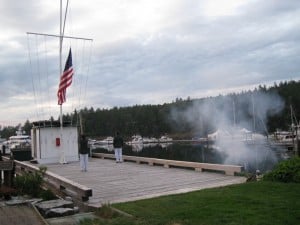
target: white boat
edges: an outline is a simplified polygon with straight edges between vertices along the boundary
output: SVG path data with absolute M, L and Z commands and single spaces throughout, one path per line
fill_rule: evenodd
M 9 145 L 11 149 L 13 148 L 25 146 L 30 146 L 31 142 L 31 139 L 29 135 L 15 135 L 17 136 L 13 136 L 9 137 Z
M 132 145 L 131 143 L 132 151 L 137 152 L 143 151 L 142 150 L 144 147 L 143 143 L 133 143 Z
M 171 142 L 174 140 L 172 138 L 165 136 L 161 136 L 158 141 L 160 142 L 158 143 L 166 143 Z
M 255 133 L 244 128 L 238 128 L 236 129 L 227 130 L 223 129 L 219 129 L 213 133 L 209 134 L 208 135 L 207 140 L 212 143 L 218 142 L 221 143 L 240 142 L 242 142 L 246 144 L 252 144 L 256 143 L 256 144 L 260 143 L 264 143 L 267 141 L 267 137 L 261 134 L 257 133 Z
M 16 130 L 16 135 L 12 136 L 10 136 L 8 140 L 3 142 L 2 141 L 2 146 L 5 145 L 5 154 L 9 154 L 11 151 L 12 150 L 18 148 L 27 148 L 31 146 L 31 137 L 28 135 L 22 134 L 24 133 L 20 130 L 18 130 L 17 132 Z
M 94 149 L 104 149 L 108 151 L 108 152 L 112 152 L 114 149 L 113 145 L 95 145 L 91 146 L 92 151 Z
M 113 140 L 114 138 L 110 136 L 108 137 L 107 137 L 104 139 L 95 141 L 94 144 L 95 145 L 112 145 L 113 144 Z
M 152 143 L 158 143 L 158 139 L 157 139 L 153 137 L 150 138 L 146 137 L 141 138 L 143 139 L 143 143 L 145 144 Z
M 147 137 L 143 137 L 142 139 L 144 144 L 150 143 L 151 141 L 151 139 Z
M 273 134 L 272 139 L 275 144 L 278 145 L 284 146 L 290 148 L 294 148 L 297 141 L 298 142 L 300 139 L 300 126 L 297 119 L 294 111 L 292 105 L 290 105 L 290 111 L 291 121 L 290 130 L 288 131 L 277 131 Z
M 92 145 L 98 141 L 94 139 L 88 139 L 88 144 L 89 146 Z
M 273 134 L 272 139 L 276 145 L 289 146 L 293 146 L 298 138 L 299 141 L 300 139 L 299 129 L 298 132 L 284 131 L 277 131 Z M 297 136 L 296 134 L 297 132 Z
M 143 138 L 139 135 L 133 135 L 132 138 L 128 143 L 129 145 L 136 144 L 143 144 Z

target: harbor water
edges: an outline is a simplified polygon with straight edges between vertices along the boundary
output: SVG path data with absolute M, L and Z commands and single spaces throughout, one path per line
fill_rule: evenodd
M 248 172 L 253 173 L 258 170 L 264 172 L 271 170 L 277 163 L 290 157 L 291 153 L 284 149 L 275 148 L 274 146 L 258 145 L 251 145 L 246 148 L 238 148 L 233 146 L 230 150 L 216 146 L 208 146 L 204 144 L 194 142 L 190 142 L 178 142 L 157 144 L 139 144 L 125 145 L 123 148 L 123 155 L 125 155 L 173 160 L 220 164 L 239 165 L 243 166 L 245 171 Z M 113 154 L 113 145 L 99 145 L 93 147 L 92 151 L 95 152 L 108 153 Z

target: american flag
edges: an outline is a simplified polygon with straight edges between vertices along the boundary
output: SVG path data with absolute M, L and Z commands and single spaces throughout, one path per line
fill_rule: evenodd
M 58 90 L 57 94 L 58 98 L 58 105 L 62 105 L 66 100 L 66 88 L 70 86 L 72 82 L 72 78 L 74 73 L 72 65 L 72 56 L 71 49 L 70 47 L 69 53 L 65 66 L 64 70 L 60 78 L 60 81 Z

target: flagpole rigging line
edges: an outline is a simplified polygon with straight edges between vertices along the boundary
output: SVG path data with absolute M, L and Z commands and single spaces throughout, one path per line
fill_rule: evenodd
M 48 60 L 47 56 L 48 52 L 47 43 L 47 39 L 46 41 L 47 36 L 44 36 L 44 41 L 45 55 L 45 59 L 46 75 L 46 80 L 47 86 L 46 84 L 47 90 L 47 94 L 48 110 L 49 114 L 52 115 L 51 103 L 50 90 L 49 74 L 48 65 Z
M 39 58 L 40 60 L 39 51 L 38 38 L 36 35 L 35 41 L 36 49 L 37 49 L 36 53 L 37 63 L 37 74 L 38 86 L 37 91 L 38 89 L 38 95 L 40 95 L 41 91 L 41 71 L 40 62 Z M 43 109 L 40 107 L 38 107 L 39 119 L 42 114 L 43 116 Z M 42 104 L 40 103 L 43 102 L 43 99 L 41 99 L 41 102 L 38 102 L 38 104 Z
M 88 60 L 87 69 L 86 73 L 87 75 L 85 80 L 85 84 L 84 91 L 83 100 L 81 101 L 85 101 L 86 99 L 86 95 L 87 85 L 88 77 L 90 69 L 91 56 L 92 52 L 92 43 L 91 43 L 89 55 Z
M 73 101 L 72 104 L 72 111 L 78 107 L 79 108 L 80 108 L 81 90 L 81 86 L 83 82 L 82 79 L 84 72 L 82 68 L 83 68 L 84 62 L 83 57 L 79 58 L 81 59 L 77 59 L 80 57 L 77 55 L 82 55 L 81 56 L 84 54 L 82 49 L 79 51 L 81 51 L 80 54 L 78 54 L 78 50 L 75 54 L 75 59 L 74 57 L 75 62 L 74 65 L 74 70 L 75 70 L 77 75 L 75 76 L 79 79 L 74 79 L 74 88 L 72 93 L 73 99 L 79 99 L 77 101 Z M 78 98 L 75 98 L 76 95 L 76 93 Z M 76 47 L 79 49 L 79 47 L 77 46 Z M 75 66 L 76 64 L 77 66 L 76 68 Z M 82 76 L 79 75 L 81 74 Z M 77 44 L 77 40 L 76 43 Z
M 84 41 L 83 46 L 81 50 L 81 57 L 80 61 L 82 62 L 82 65 L 86 64 L 85 63 L 84 57 L 85 51 L 84 52 L 85 47 L 85 43 Z M 79 106 L 81 103 L 82 85 L 80 85 L 79 92 Z M 83 76 L 82 79 L 81 78 L 80 83 L 83 83 Z M 82 67 L 83 69 L 83 65 Z
M 30 67 L 32 73 L 33 73 L 33 69 L 31 56 L 30 51 L 30 45 L 28 37 L 28 34 L 27 36 L 27 42 L 28 52 Z M 31 76 L 32 85 L 34 94 L 34 101 L 36 106 L 38 105 L 37 103 L 36 88 L 35 88 L 33 76 Z M 36 113 L 37 119 L 38 117 L 38 111 L 37 109 Z
M 59 35 L 51 34 L 42 33 L 30 32 L 25 32 L 29 35 L 34 35 L 47 36 L 54 37 L 63 38 L 72 39 L 76 39 L 88 41 L 93 41 L 93 39 L 80 37 L 70 36 Z

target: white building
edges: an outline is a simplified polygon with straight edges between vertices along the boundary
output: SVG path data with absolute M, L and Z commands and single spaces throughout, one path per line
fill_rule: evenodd
M 58 123 L 54 124 L 53 122 L 48 121 L 46 122 L 35 122 L 33 127 L 31 131 L 32 151 L 32 156 L 39 164 L 60 163 L 65 163 L 79 160 L 78 145 L 78 128 L 73 126 L 68 125 L 64 125 L 62 130 Z

